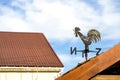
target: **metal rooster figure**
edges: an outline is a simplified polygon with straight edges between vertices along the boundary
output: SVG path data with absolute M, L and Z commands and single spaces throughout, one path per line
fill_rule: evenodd
M 92 45 L 90 44 L 95 43 L 101 40 L 100 32 L 98 30 L 94 29 L 89 30 L 87 34 L 87 36 L 85 36 L 80 32 L 80 28 L 79 27 L 75 27 L 74 31 L 75 35 L 75 37 L 78 37 L 78 35 L 83 42 L 85 47 L 85 49 L 83 50 L 76 50 L 76 49 L 75 47 L 73 51 L 72 50 L 71 48 L 71 54 L 72 54 L 75 49 L 76 52 L 74 53 L 78 52 L 82 52 L 82 56 L 83 58 L 85 54 L 85 58 L 87 62 L 87 57 L 89 52 L 96 52 L 96 55 L 98 55 L 98 54 L 101 50 L 101 48 L 97 48 L 95 49 L 99 51 L 93 51 L 89 50 L 89 45 Z

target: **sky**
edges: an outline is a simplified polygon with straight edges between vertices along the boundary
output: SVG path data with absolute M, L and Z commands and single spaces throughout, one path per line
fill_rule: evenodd
M 74 34 L 73 29 L 77 26 L 81 29 L 81 33 L 85 35 L 87 35 L 88 30 L 92 29 L 96 29 L 100 31 L 101 35 L 102 38 L 100 42 L 92 44 L 89 49 L 95 50 L 95 48 L 102 48 L 102 49 L 101 53 L 120 43 L 120 0 L 0 0 L 0 31 L 22 32 L 31 32 L 44 33 L 44 34 L 52 47 L 62 62 L 64 66 L 64 70 L 63 68 L 62 74 L 73 68 L 79 64 L 80 63 L 85 61 L 85 59 L 81 57 L 81 53 L 77 53 L 77 55 L 71 55 L 70 52 L 70 47 L 77 47 L 78 50 L 83 50 L 84 46 L 82 42 L 78 37 L 76 38 Z M 96 56 L 95 55 L 95 53 L 90 53 L 88 54 L 89 58 Z

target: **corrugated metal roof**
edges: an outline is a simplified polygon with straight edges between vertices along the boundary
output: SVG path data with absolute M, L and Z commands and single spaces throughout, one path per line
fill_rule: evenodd
M 59 59 L 50 45 L 45 37 L 42 33 L 34 33 L 12 32 L 0 32 L 0 66 L 33 66 L 50 67 L 63 67 L 63 65 Z

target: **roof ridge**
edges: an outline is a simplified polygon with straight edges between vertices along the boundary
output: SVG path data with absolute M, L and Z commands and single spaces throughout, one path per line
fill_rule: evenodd
M 41 32 L 22 32 L 10 31 L 0 31 L 0 33 L 15 33 L 26 34 L 24 33 L 29 34 L 44 34 Z

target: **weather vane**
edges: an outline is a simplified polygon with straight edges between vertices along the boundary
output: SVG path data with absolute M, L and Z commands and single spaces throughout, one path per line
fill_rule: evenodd
M 71 46 L 70 50 L 72 55 L 75 51 L 75 55 L 77 52 L 82 52 L 82 56 L 83 58 L 85 54 L 85 56 L 86 62 L 88 59 L 88 53 L 91 52 L 96 52 L 96 55 L 98 55 L 101 50 L 101 48 L 96 48 L 96 51 L 90 50 L 89 49 L 89 45 L 92 45 L 90 44 L 95 43 L 101 40 L 101 36 L 99 31 L 95 29 L 90 29 L 87 34 L 87 36 L 85 36 L 80 32 L 80 28 L 79 27 L 75 27 L 74 32 L 75 33 L 75 37 L 78 37 L 78 35 L 84 44 L 85 49 L 83 50 L 77 50 L 75 46 L 74 50 Z

